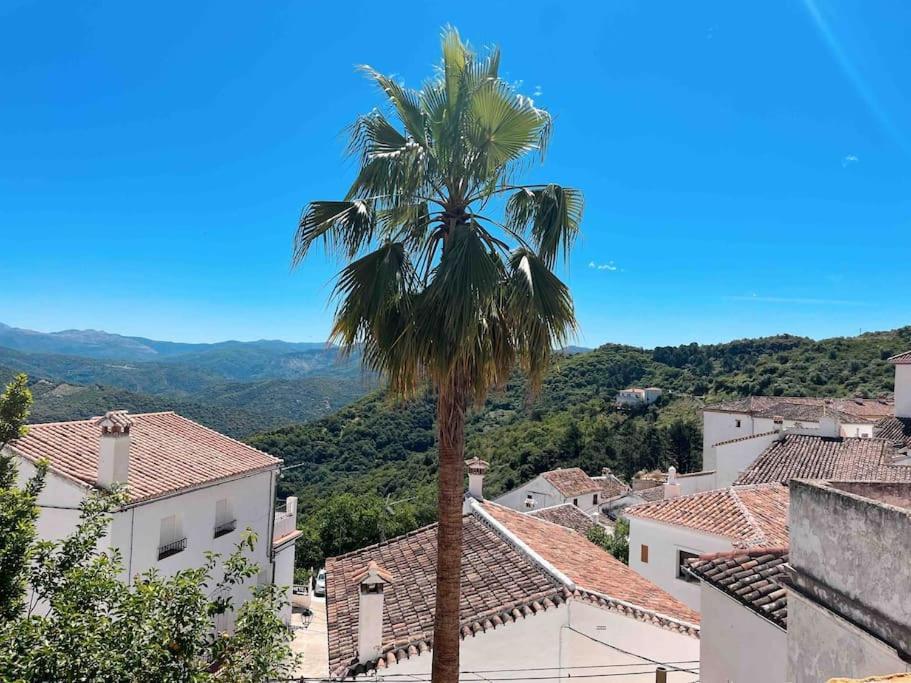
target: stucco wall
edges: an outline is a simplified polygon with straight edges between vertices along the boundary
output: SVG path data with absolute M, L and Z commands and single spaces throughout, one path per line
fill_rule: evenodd
M 911 417 L 911 364 L 897 364 L 895 367 L 895 384 L 894 388 L 895 414 L 896 417 Z
M 731 550 L 732 544 L 728 539 L 701 533 L 685 528 L 629 516 L 630 526 L 629 566 L 634 570 L 695 610 L 700 610 L 700 587 L 698 583 L 690 582 L 677 578 L 678 560 L 678 550 L 699 554 Z M 649 545 L 647 564 L 641 561 L 641 544 Z
M 699 640 L 573 600 L 568 604 L 462 640 L 460 654 L 461 680 L 482 680 L 489 678 L 530 681 L 549 676 L 561 676 L 565 682 L 584 674 L 587 683 L 640 683 L 647 678 L 640 673 L 654 670 L 654 666 L 637 655 L 660 661 L 693 660 L 693 669 L 699 657 Z M 404 660 L 384 670 L 383 675 L 428 677 L 433 657 L 428 653 Z M 686 672 L 671 672 L 667 680 L 682 683 L 695 679 L 695 674 Z
M 721 591 L 703 582 L 701 592 L 700 680 L 706 683 L 766 683 L 786 681 L 787 659 L 787 632 L 771 623 Z
M 818 683 L 834 677 L 861 678 L 910 671 L 911 667 L 899 658 L 895 651 L 873 637 L 791 590 L 788 594 L 788 680 L 794 683 Z M 907 594 L 900 597 L 907 601 Z
M 716 484 L 718 488 L 724 488 L 733 484 L 742 472 L 748 468 L 775 440 L 776 434 L 767 435 L 715 446 L 716 466 Z
M 521 512 L 525 512 L 564 503 L 564 498 L 553 486 L 542 477 L 538 476 L 519 487 L 496 498 L 493 502 Z M 525 504 L 526 498 L 530 493 L 535 502 L 534 508 L 527 508 Z
M 677 482 L 680 488 L 680 495 L 689 495 L 695 493 L 711 490 L 718 488 L 716 484 L 716 473 L 713 471 L 706 471 L 697 473 L 678 475 Z
M 752 418 L 746 414 L 737 414 L 717 412 L 707 410 L 703 412 L 703 470 L 717 470 L 717 464 L 716 455 L 714 447 L 716 443 L 753 434 Z M 740 427 L 736 426 L 736 420 L 740 420 Z

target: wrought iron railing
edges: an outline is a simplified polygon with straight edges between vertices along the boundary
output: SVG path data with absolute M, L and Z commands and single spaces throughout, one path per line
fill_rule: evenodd
M 158 547 L 158 559 L 160 560 L 178 553 L 187 548 L 187 539 L 183 538 L 174 542 Z
M 231 520 L 218 525 L 214 529 L 213 538 L 217 538 L 233 531 L 236 529 L 236 518 L 235 520 Z

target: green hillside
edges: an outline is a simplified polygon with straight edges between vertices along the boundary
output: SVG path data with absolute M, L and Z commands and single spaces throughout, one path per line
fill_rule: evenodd
M 850 396 L 875 396 L 892 391 L 893 370 L 886 358 L 911 347 L 911 326 L 894 331 L 818 341 L 786 335 L 711 345 L 688 345 L 648 350 L 609 344 L 592 351 L 557 358 L 537 397 L 528 403 L 526 383 L 519 376 L 473 411 L 468 424 L 468 453 L 492 462 L 485 488 L 493 496 L 549 468 L 579 465 L 592 474 L 607 466 L 626 478 L 639 469 L 672 465 L 685 473 L 701 467 L 701 408 L 705 403 L 748 394 Z M 402 500 L 417 497 L 400 507 L 418 520 L 431 519 L 435 462 L 433 399 L 429 394 L 408 402 L 393 402 L 375 393 L 329 417 L 304 425 L 288 427 L 251 437 L 251 443 L 285 459 L 287 465 L 298 465 L 283 475 L 281 493 L 300 495 L 303 513 L 312 513 L 306 529 L 312 544 L 326 543 L 328 520 L 323 508 L 331 504 L 338 515 L 338 498 L 347 492 L 367 502 L 375 496 Z M 632 384 L 657 385 L 666 391 L 659 404 L 636 412 L 616 410 L 611 403 L 616 391 Z M 356 540 L 363 542 L 379 532 L 375 527 Z M 318 552 L 303 562 L 319 561 Z

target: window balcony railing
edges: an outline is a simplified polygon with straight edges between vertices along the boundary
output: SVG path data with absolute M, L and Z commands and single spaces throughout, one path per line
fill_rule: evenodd
M 236 529 L 236 518 L 235 520 L 231 520 L 218 525 L 214 529 L 213 538 L 217 538 L 224 535 L 230 533 Z
M 161 560 L 165 558 L 176 554 L 186 549 L 187 545 L 187 541 L 186 537 L 165 545 L 159 546 L 158 551 L 158 560 Z

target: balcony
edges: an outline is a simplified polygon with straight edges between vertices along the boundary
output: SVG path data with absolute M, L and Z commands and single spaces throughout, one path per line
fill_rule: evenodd
M 236 529 L 236 519 L 219 524 L 215 527 L 213 534 L 213 538 L 218 538 L 232 532 Z
M 187 545 L 187 538 L 183 538 L 165 545 L 159 546 L 158 551 L 158 561 L 176 554 L 186 549 Z
M 273 541 L 276 542 L 295 532 L 297 519 L 297 497 L 289 497 L 284 505 L 276 506 L 273 533 Z

